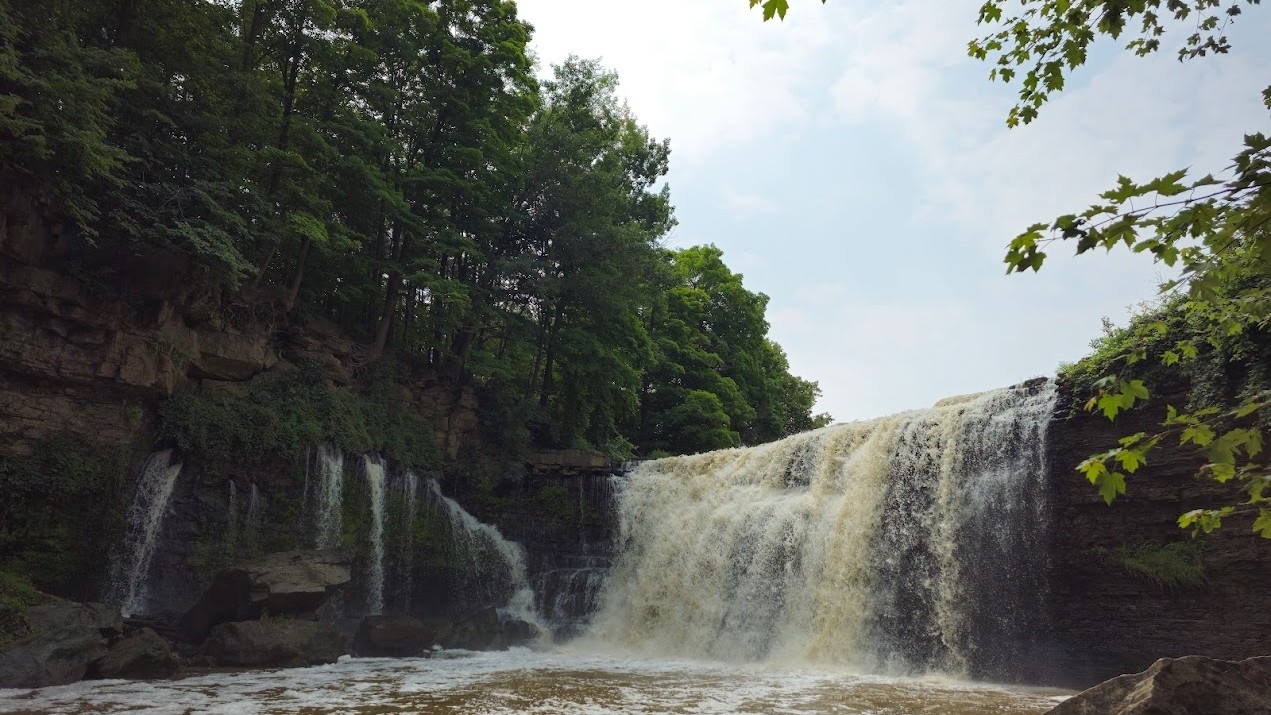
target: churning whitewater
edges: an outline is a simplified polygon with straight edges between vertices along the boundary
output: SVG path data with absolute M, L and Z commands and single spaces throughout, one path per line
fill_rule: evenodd
M 587 637 L 591 641 L 626 644 L 648 654 L 732 660 L 835 664 L 874 672 L 935 670 L 972 676 L 1011 677 L 1029 656 L 1037 624 L 1035 614 L 1045 585 L 1036 560 L 1045 531 L 1043 434 L 1056 402 L 1053 382 L 1040 382 L 943 402 L 932 409 L 824 428 L 763 446 L 657 460 L 640 465 L 618 487 L 619 540 L 615 567 Z

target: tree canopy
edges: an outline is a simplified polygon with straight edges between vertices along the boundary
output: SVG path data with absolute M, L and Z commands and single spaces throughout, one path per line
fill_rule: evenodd
M 122 285 L 135 258 L 179 258 L 184 283 L 220 293 L 231 303 L 271 306 L 294 320 L 330 320 L 364 346 L 366 361 L 385 359 L 477 386 L 490 423 L 548 446 L 593 446 L 620 457 L 638 450 L 685 451 L 770 439 L 811 426 L 816 385 L 791 375 L 782 352 L 766 338 L 765 298 L 746 292 L 715 248 L 668 252 L 661 243 L 675 222 L 667 184 L 670 142 L 651 136 L 617 93 L 618 77 L 595 62 L 571 57 L 541 81 L 527 49 L 532 30 L 509 0 L 15 0 L 0 4 L 0 181 L 8 190 L 0 209 L 14 215 L 33 205 L 78 245 L 77 271 L 100 286 Z M 692 269 L 710 274 L 712 282 L 688 287 Z M 705 268 L 686 267 L 699 254 Z

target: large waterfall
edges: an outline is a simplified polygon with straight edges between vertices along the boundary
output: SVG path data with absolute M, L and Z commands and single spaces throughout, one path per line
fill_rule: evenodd
M 1042 591 L 1045 523 L 1042 438 L 1056 398 L 1053 384 L 1044 382 L 948 401 L 932 409 L 825 428 L 763 446 L 658 460 L 638 466 L 619 487 L 617 561 L 587 637 L 652 653 L 725 659 L 829 662 L 873 670 L 958 672 L 973 675 L 1008 675 L 1031 653 Z

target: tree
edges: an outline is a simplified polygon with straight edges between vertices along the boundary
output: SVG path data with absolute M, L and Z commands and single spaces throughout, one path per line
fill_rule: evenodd
M 1271 138 L 1254 132 L 1226 171 L 1191 179 L 1183 169 L 1140 183 L 1123 176 L 1089 208 L 1031 226 L 1011 241 L 1005 259 L 1008 273 L 1041 270 L 1049 245 L 1072 240 L 1079 254 L 1098 248 L 1147 252 L 1179 274 L 1161 286 L 1162 297 L 1184 296 L 1166 305 L 1191 326 L 1179 335 L 1163 320 L 1140 320 L 1108 366 L 1115 370 L 1094 382 L 1098 392 L 1085 405 L 1111 419 L 1149 398 L 1148 385 L 1131 373 L 1150 356 L 1169 366 L 1197 359 L 1203 346 L 1221 352 L 1231 336 L 1271 332 Z M 1001 28 L 968 44 L 969 55 L 993 64 L 989 79 L 1010 82 L 1021 76 L 1018 100 L 1005 119 L 1010 127 L 1031 123 L 1051 95 L 1064 89 L 1066 75 L 1085 63 L 1090 46 L 1104 37 L 1116 40 L 1129 35 L 1126 49 L 1141 57 L 1159 50 L 1168 31 L 1186 28 L 1176 51 L 1180 62 L 1229 52 L 1231 46 L 1223 30 L 1261 0 L 1089 0 L 1020 0 L 1014 15 L 1006 16 L 1004 0 L 987 0 L 978 13 L 979 24 Z M 1146 462 L 1151 449 L 1167 438 L 1201 449 L 1207 460 L 1199 475 L 1239 488 L 1234 502 L 1181 515 L 1179 526 L 1209 533 L 1233 514 L 1252 514 L 1254 531 L 1271 539 L 1271 466 L 1262 447 L 1271 418 L 1271 389 L 1251 382 L 1234 404 L 1215 403 L 1187 413 L 1169 406 L 1161 431 L 1124 437 L 1118 447 L 1090 457 L 1078 467 L 1109 503 L 1126 490 L 1126 478 Z M 784 16 L 789 4 L 782 0 L 764 1 L 764 20 Z M 1246 359 L 1265 362 L 1265 350 Z M 1271 111 L 1270 86 L 1262 95 Z

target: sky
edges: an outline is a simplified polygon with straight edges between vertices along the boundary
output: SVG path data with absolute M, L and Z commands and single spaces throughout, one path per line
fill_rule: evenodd
M 1007 242 L 1030 224 L 1086 208 L 1122 174 L 1143 180 L 1186 166 L 1199 176 L 1228 166 L 1246 132 L 1271 130 L 1261 98 L 1271 60 L 1271 12 L 1252 9 L 1227 31 L 1236 49 L 1228 55 L 1179 63 L 1168 40 L 1184 37 L 1175 29 L 1156 56 L 1137 59 L 1112 40 L 1100 44 L 1031 125 L 1007 130 L 1004 120 L 1018 87 L 988 81 L 988 65 L 966 57 L 966 42 L 985 33 L 974 22 L 981 0 L 795 0 L 785 22 L 765 22 L 741 0 L 517 0 L 521 16 L 535 27 L 532 47 L 544 73 L 571 54 L 597 59 L 620 76 L 620 93 L 655 137 L 671 139 L 670 189 L 679 224 L 666 242 L 673 247 L 713 243 L 749 289 L 769 295 L 770 335 L 786 349 L 794 373 L 821 384 L 818 409 L 843 422 L 929 406 L 941 398 L 1001 387 L 1054 371 L 1088 352 L 1105 316 L 1122 325 L 1134 306 L 1153 297 L 1166 269 L 1123 251 L 1073 257 L 1067 245 L 1055 248 L 1040 273 L 1006 275 L 1002 259 Z

